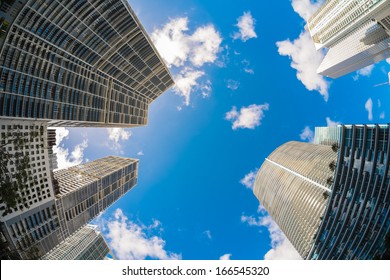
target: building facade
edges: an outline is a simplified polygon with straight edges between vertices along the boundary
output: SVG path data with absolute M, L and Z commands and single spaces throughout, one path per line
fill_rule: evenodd
M 337 165 L 334 176 L 334 182 L 322 223 L 308 258 L 313 259 L 390 259 L 390 206 L 390 185 L 389 162 L 390 140 L 389 142 L 390 125 L 354 125 L 352 126 L 342 126 L 342 134 L 339 147 Z
M 44 260 L 104 260 L 110 251 L 108 246 L 100 231 L 99 232 L 97 226 L 91 225 L 86 225 L 67 238 L 60 244 L 48 253 L 41 258 Z
M 90 162 L 54 172 L 54 177 L 57 181 L 59 186 L 59 193 L 56 197 L 56 204 L 61 231 L 61 238 L 64 239 L 89 222 L 126 193 L 136 185 L 138 176 L 138 160 L 113 156 L 110 156 Z
M 336 78 L 365 67 L 390 57 L 390 0 L 384 0 L 362 1 L 350 0 L 327 0 L 320 8 L 308 21 L 306 27 L 310 33 L 317 50 L 324 48 L 328 50 L 317 72 L 322 75 Z
M 342 125 L 335 127 L 316 129 L 315 142 L 320 142 L 324 144 L 314 144 L 295 142 L 289 142 L 276 149 L 263 164 L 256 177 L 254 189 L 254 193 L 293 245 L 304 259 L 385 259 L 390 257 L 390 217 L 389 132 L 389 125 Z
M 54 0 L 25 0 L 14 2 L 11 6 L 2 1 L 0 15 L 3 20 L 0 39 L 0 118 L 27 119 L 36 119 L 48 121 L 51 126 L 72 126 L 129 127 L 147 124 L 149 104 L 174 84 L 173 80 L 165 64 L 152 44 L 150 39 L 126 0 L 72 1 Z
M 261 203 L 267 210 L 270 215 L 294 246 L 302 257 L 308 256 L 311 243 L 321 222 L 320 217 L 324 213 L 326 205 L 327 197 L 331 190 L 327 180 L 334 173 L 328 168 L 329 163 L 337 158 L 336 154 L 328 146 L 311 144 L 298 142 L 288 142 L 277 149 L 265 160 L 257 174 L 254 185 L 254 193 Z
M 51 178 L 49 191 L 36 187 L 27 187 L 21 201 L 33 202 L 29 208 L 18 208 L 9 214 L 4 207 L 0 212 L 2 216 L 0 225 L 1 259 L 14 258 L 28 259 L 41 257 L 46 254 L 59 244 L 64 241 L 114 203 L 136 185 L 138 174 L 138 160 L 111 156 L 53 172 L 54 174 L 47 172 L 45 180 Z M 45 162 L 48 167 L 50 159 L 46 157 Z
M 6 254 L 11 251 L 18 249 L 17 253 L 23 258 L 29 258 L 28 254 L 34 253 L 27 250 L 33 243 L 41 250 L 47 250 L 59 242 L 56 231 L 58 226 L 58 220 L 55 205 L 55 189 L 52 182 L 52 171 L 50 165 L 50 152 L 54 143 L 48 144 L 47 122 L 38 121 L 2 120 L 0 124 L 0 162 L 1 166 L 0 219 L 1 235 L 3 242 L 2 253 Z

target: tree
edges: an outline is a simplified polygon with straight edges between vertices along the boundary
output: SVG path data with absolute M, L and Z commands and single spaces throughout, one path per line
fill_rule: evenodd
M 333 177 L 328 177 L 327 180 L 327 185 L 331 186 L 332 185 L 334 181 Z
M 331 171 L 335 171 L 336 167 L 336 162 L 333 160 L 334 161 L 330 162 L 329 167 Z
M 2 212 L 2 216 L 4 216 L 18 208 L 23 209 L 24 207 L 29 208 L 25 198 L 23 198 L 22 193 L 28 189 L 30 184 L 38 184 L 37 177 L 32 175 L 29 152 L 29 143 L 33 142 L 38 137 L 43 135 L 43 130 L 34 129 L 36 126 L 27 133 L 20 130 L 21 126 L 11 126 L 15 129 L 10 129 L 6 132 L 1 132 L 0 155 L 0 194 L 1 202 L 5 205 L 0 209 Z
M 333 143 L 331 147 L 332 147 L 332 149 L 336 154 L 338 152 L 339 148 L 339 144 L 335 142 L 336 143 Z
M 11 249 L 8 241 L 2 242 L 0 242 L 0 259 L 3 260 L 23 260 L 21 259 L 30 260 L 37 260 L 41 258 L 42 257 L 42 253 L 39 249 L 39 248 L 34 245 L 28 237 L 24 236 L 21 241 L 26 245 L 25 249 L 20 246 L 19 246 L 15 249 Z
M 329 197 L 329 193 L 330 192 L 327 191 L 323 192 L 324 201 L 325 200 Z

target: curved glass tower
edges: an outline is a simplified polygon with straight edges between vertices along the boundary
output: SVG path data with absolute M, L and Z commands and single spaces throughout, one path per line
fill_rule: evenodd
M 337 155 L 329 146 L 312 144 L 297 142 L 289 142 L 277 148 L 265 161 L 258 172 L 255 183 L 253 192 L 303 258 L 309 254 L 310 247 L 326 207 L 327 198 L 330 191 L 330 187 L 326 179 L 334 174 L 329 168 L 329 163 L 337 159 Z
M 344 125 L 330 128 L 316 128 L 314 143 L 289 142 L 276 149 L 264 162 L 257 175 L 254 186 L 254 193 L 293 245 L 304 259 L 390 259 L 390 175 L 389 171 L 390 153 L 390 125 Z

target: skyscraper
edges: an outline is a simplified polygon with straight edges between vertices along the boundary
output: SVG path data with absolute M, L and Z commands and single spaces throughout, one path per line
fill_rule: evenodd
M 110 250 L 100 231 L 99 232 L 97 226 L 91 225 L 86 225 L 67 238 L 61 243 L 48 253 L 41 258 L 47 260 L 101 260 L 105 259 Z
M 110 156 L 90 162 L 54 172 L 54 177 L 57 181 L 59 186 L 59 193 L 56 197 L 56 204 L 61 231 L 59 236 L 64 239 L 89 222 L 136 185 L 138 176 L 138 160 L 113 156 Z
M 386 239 L 390 239 L 390 209 L 389 138 L 390 130 L 389 125 L 346 125 L 337 127 L 316 129 L 315 142 L 321 142 L 325 144 L 315 144 L 295 142 L 289 142 L 276 149 L 265 161 L 259 171 L 255 180 L 254 193 L 300 254 L 304 259 L 362 259 L 387 258 L 390 251 Z
M 72 126 L 129 127 L 148 124 L 148 105 L 174 84 L 167 68 L 126 0 L 73 1 L 53 0 L 14 1 L 10 5 L 2 1 L 0 12 L 0 118 L 27 119 L 36 119 L 48 121 L 50 126 Z
M 29 203 L 30 207 L 23 208 L 17 207 L 11 212 L 7 212 L 6 207 L 2 205 L 1 214 L 4 214 L 0 221 L 1 231 L 0 237 L 2 242 L 1 254 L 2 258 L 26 258 L 39 257 L 47 253 L 56 246 L 92 220 L 136 185 L 138 174 L 138 160 L 118 157 L 110 156 L 66 169 L 55 171 L 53 176 L 49 171 L 43 179 L 37 173 L 38 180 L 47 181 L 50 187 L 48 191 L 39 187 L 45 184 L 40 184 L 36 187 L 27 186 L 26 191 L 17 190 L 21 196 L 20 201 Z M 50 159 L 45 156 L 44 162 L 48 167 Z
M 327 146 L 296 142 L 288 142 L 275 150 L 265 161 L 261 167 L 256 177 L 254 188 L 254 193 L 261 203 L 266 209 L 297 250 L 301 256 L 305 257 L 309 254 L 310 246 L 312 240 L 320 223 L 320 217 L 325 210 L 326 204 L 326 195 L 331 192 L 326 179 L 334 173 L 328 167 L 329 163 L 337 158 L 336 154 Z
M 384 0 L 363 1 L 349 0 L 327 0 L 320 8 L 308 21 L 306 26 L 313 40 L 317 50 L 324 48 L 329 49 L 317 71 L 321 75 L 336 78 L 365 67 L 387 58 L 390 57 L 390 0 Z
M 2 120 L 0 127 L 0 187 L 0 233 L 2 241 L 2 248 L 1 252 L 2 258 L 9 256 L 10 251 L 18 250 L 11 257 L 31 258 L 32 252 L 28 250 L 34 242 L 36 247 L 48 249 L 56 245 L 59 241 L 55 232 L 58 224 L 57 214 L 55 208 L 55 190 L 52 183 L 52 173 L 49 160 L 51 147 L 47 140 L 47 122 L 37 121 Z

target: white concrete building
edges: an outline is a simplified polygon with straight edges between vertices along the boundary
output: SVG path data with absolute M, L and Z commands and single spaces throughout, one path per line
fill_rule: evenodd
M 390 57 L 390 0 L 363 0 L 359 1 L 355 0 L 328 0 L 321 7 L 308 21 L 306 27 L 312 38 L 317 50 L 324 48 L 328 51 L 317 71 L 319 74 L 333 78 L 337 78 L 351 72 L 355 71 Z

